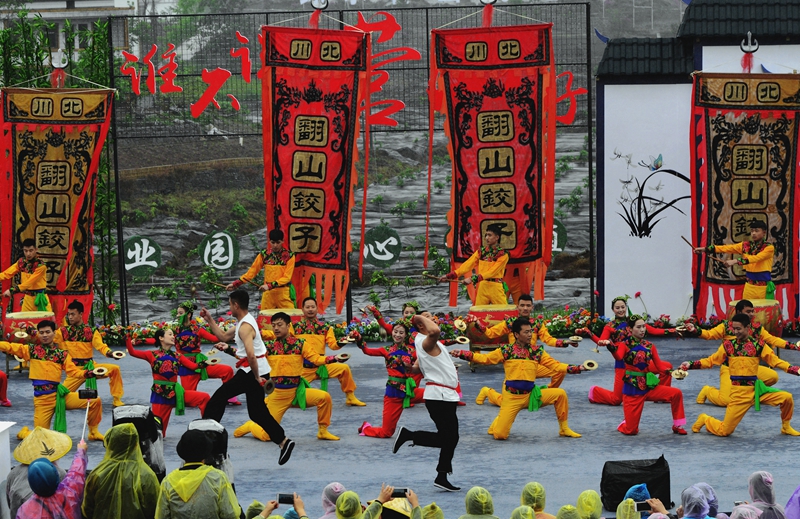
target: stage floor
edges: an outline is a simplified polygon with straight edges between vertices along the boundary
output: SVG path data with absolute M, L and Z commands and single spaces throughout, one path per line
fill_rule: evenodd
M 245 508 L 254 498 L 263 501 L 275 498 L 276 493 L 297 491 L 303 496 L 310 518 L 322 516 L 320 497 L 323 486 L 334 480 L 359 493 L 363 501 L 377 497 L 381 482 L 415 489 L 423 505 L 435 500 L 450 518 L 464 514 L 464 491 L 475 484 L 485 487 L 494 495 L 495 515 L 505 519 L 519 503 L 520 488 L 528 481 L 540 481 L 548 491 L 546 511 L 555 515 L 562 504 L 575 504 L 578 494 L 585 489 L 599 490 L 603 463 L 608 460 L 658 458 L 663 452 L 671 467 L 672 500 L 679 503 L 682 488 L 703 480 L 717 489 L 721 511 L 730 511 L 735 500 L 749 500 L 747 478 L 756 469 L 774 473 L 778 502 L 784 505 L 798 484 L 795 454 L 800 446 L 800 439 L 781 435 L 779 409 L 763 406 L 761 412 L 750 410 L 731 438 L 717 438 L 704 432 L 681 437 L 671 432 L 670 405 L 646 403 L 638 436 L 626 437 L 615 430 L 622 419 L 622 408 L 593 405 L 586 399 L 590 385 L 613 386 L 613 362 L 608 351 L 592 352 L 592 343 L 585 340 L 579 348 L 546 349 L 559 361 L 576 364 L 594 358 L 601 364 L 597 371 L 567 376 L 562 386 L 570 398 L 570 427 L 584 436 L 578 439 L 561 438 L 552 406 L 534 413 L 520 412 L 508 441 L 496 441 L 485 432 L 499 409 L 488 404 L 479 407 L 473 400 L 483 385 L 499 389 L 503 378 L 502 366 L 480 367 L 472 374 L 464 362 L 459 374 L 467 406 L 459 408 L 460 440 L 455 456 L 452 482 L 464 488 L 460 493 L 440 492 L 432 486 L 438 450 L 405 446 L 395 455 L 390 454 L 393 440 L 360 437 L 356 430 L 364 420 L 380 425 L 386 373 L 382 359 L 362 355 L 353 345 L 350 362 L 358 387 L 356 395 L 369 405 L 360 408 L 348 407 L 336 380 L 329 385 L 334 404 L 330 431 L 342 438 L 337 442 L 318 441 L 315 409 L 287 411 L 282 425 L 297 444 L 289 464 L 277 466 L 278 448 L 247 437 L 234 440 L 232 430 L 247 419 L 246 406 L 228 407 L 222 422 L 229 432 L 229 452 L 236 470 L 235 483 L 240 502 Z M 694 403 L 702 385 L 718 385 L 718 370 L 691 371 L 688 378 L 673 385 L 683 390 L 688 429 L 701 411 L 722 419 L 725 409 Z M 32 390 L 26 374 L 9 374 L 9 395 L 14 407 L 0 409 L 1 419 L 18 422 L 11 431 L 14 436 L 22 425 L 32 425 Z M 123 372 L 126 404 L 148 404 L 151 379 L 148 363 L 129 357 L 119 362 Z M 719 344 L 700 340 L 655 339 L 661 358 L 674 364 L 711 354 Z M 174 448 L 189 422 L 200 417 L 197 409 L 187 408 L 185 416 L 172 416 L 164 446 L 168 472 L 178 467 L 180 462 Z M 434 429 L 424 405 L 405 410 L 399 423 L 413 429 Z M 106 381 L 97 383 L 104 403 L 103 432 L 111 426 L 111 399 Z M 800 379 L 781 372 L 777 387 L 800 395 Z M 68 411 L 69 433 L 75 440 L 81 432 L 83 411 Z M 101 461 L 105 449 L 97 442 L 89 442 L 89 468 Z M 800 352 L 781 350 L 782 357 L 791 363 L 800 363 Z M 216 380 L 201 381 L 199 389 L 212 393 L 221 383 Z M 223 361 L 232 364 L 232 358 L 222 354 Z M 794 419 L 794 426 L 800 429 L 800 419 Z M 12 437 L 12 449 L 19 443 Z

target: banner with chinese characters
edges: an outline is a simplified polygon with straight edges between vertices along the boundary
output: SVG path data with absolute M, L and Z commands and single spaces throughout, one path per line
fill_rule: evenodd
M 480 246 L 483 234 L 489 224 L 499 224 L 503 229 L 500 243 L 511 255 L 505 278 L 512 291 L 529 293 L 533 281 L 536 299 L 543 299 L 544 277 L 551 258 L 553 221 L 556 79 L 551 41 L 551 24 L 516 26 L 433 30 L 432 37 L 431 79 L 437 91 L 435 109 L 446 114 L 445 129 L 449 137 L 449 149 L 453 166 L 451 199 L 453 208 L 448 214 L 450 229 L 446 241 L 452 249 L 453 268 L 457 268 Z M 450 304 L 455 306 L 457 293 L 453 285 Z
M 768 228 L 767 241 L 776 247 L 771 275 L 776 288 L 775 298 L 790 317 L 797 317 L 798 271 L 798 223 L 800 212 L 797 207 L 798 185 L 798 116 L 800 112 L 800 77 L 793 75 L 761 74 L 718 74 L 696 73 L 694 77 L 692 130 L 693 188 L 693 240 L 698 245 L 738 243 L 749 239 L 749 224 L 755 220 L 766 222 Z M 717 315 L 726 315 L 728 302 L 741 298 L 745 277 L 740 266 L 731 267 L 702 255 L 693 259 L 693 281 L 697 296 L 697 315 L 706 317 L 708 306 Z
M 341 311 L 349 283 L 350 219 L 356 175 L 354 164 L 356 155 L 355 140 L 358 134 L 358 110 L 364 95 L 370 48 L 368 34 L 363 32 L 264 26 L 263 119 L 265 166 L 265 192 L 267 211 L 267 228 L 284 230 L 286 246 L 297 255 L 293 280 L 299 299 L 308 292 L 309 281 L 314 274 L 320 309 L 325 309 L 335 294 L 337 313 Z
M 47 266 L 47 291 L 57 318 L 64 314 L 67 304 L 74 299 L 81 301 L 89 311 L 91 307 L 93 284 L 93 227 L 96 179 L 99 158 L 110 124 L 112 90 L 66 89 L 20 89 L 11 88 L 0 91 L 3 115 L 0 142 L 2 164 L 0 222 L 0 268 L 4 269 L 22 256 L 22 241 L 34 238 L 40 256 Z

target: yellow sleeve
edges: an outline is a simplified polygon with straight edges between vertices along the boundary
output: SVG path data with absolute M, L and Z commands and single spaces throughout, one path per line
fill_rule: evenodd
M 92 346 L 99 352 L 103 355 L 106 356 L 111 349 L 103 342 L 102 336 L 99 331 L 95 330 L 93 336 L 92 342 Z
M 30 360 L 30 347 L 26 344 L 13 343 L 2 341 L 0 341 L 0 351 L 4 352 L 8 354 L 15 355 L 25 360 Z
M 771 335 L 762 325 L 760 334 L 760 338 L 763 339 L 766 344 L 773 348 L 785 348 L 788 343 L 788 341 L 778 337 Z
M 44 281 L 47 269 L 46 265 L 41 265 L 35 269 L 34 273 L 29 276 L 25 279 L 21 281 L 17 288 L 20 291 L 24 291 L 34 289 L 39 289 L 43 281 Z
M 334 328 L 330 326 L 327 331 L 325 335 L 325 340 L 327 347 L 333 350 L 339 350 L 342 346 L 338 342 L 335 336 Z
M 552 358 L 550 355 L 543 351 L 540 359 L 539 364 L 556 372 L 562 373 L 566 373 L 568 366 L 567 364 L 559 362 Z
M 85 378 L 86 371 L 82 368 L 80 368 L 74 364 L 71 356 L 68 353 L 64 363 L 64 370 L 66 371 L 67 375 L 76 378 Z
M 727 354 L 723 346 L 720 346 L 716 352 L 710 356 L 699 360 L 702 369 L 708 369 L 716 365 L 722 365 L 727 358 Z
M 484 334 L 488 339 L 493 339 L 508 335 L 510 334 L 510 331 L 507 322 L 504 320 L 500 322 L 485 330 Z
M 707 340 L 722 340 L 726 335 L 725 327 L 726 323 L 724 322 L 709 330 L 701 330 L 700 338 Z
M 263 257 L 261 253 L 258 253 L 253 263 L 248 271 L 243 275 L 239 279 L 245 283 L 250 281 L 256 277 L 263 268 Z
M 478 261 L 478 274 L 484 279 L 499 278 L 503 278 L 505 274 L 505 269 L 510 257 L 507 252 L 496 261 Z
M 14 262 L 11 266 L 0 274 L 0 281 L 6 280 L 11 278 L 18 273 L 18 262 Z
M 487 354 L 479 353 L 477 352 L 473 354 L 472 362 L 477 364 L 488 365 L 493 365 L 498 364 L 503 362 L 504 360 L 501 348 L 498 348 Z
M 558 339 L 555 338 L 550 335 L 548 330 L 546 326 L 543 324 L 539 326 L 538 333 L 538 337 L 542 342 L 548 346 L 552 347 L 556 347 Z
M 742 258 L 748 262 L 746 263 L 756 263 L 767 260 L 772 259 L 774 256 L 775 249 L 773 245 L 768 245 L 762 251 L 755 255 L 751 255 L 743 254 Z
M 315 351 L 313 347 L 308 344 L 304 342 L 302 353 L 303 358 L 308 361 L 317 366 L 320 366 L 326 364 L 326 359 L 324 355 L 321 355 Z
M 276 337 L 273 331 L 268 329 L 261 329 L 260 331 L 262 339 L 265 341 L 273 341 L 277 338 Z M 290 331 L 290 335 L 294 335 L 291 329 Z
M 270 280 L 277 283 L 277 286 L 281 287 L 286 286 L 290 284 L 295 266 L 295 257 L 293 254 L 285 266 L 283 268 L 280 277 L 274 280 Z
M 480 254 L 480 248 L 474 252 L 459 268 L 455 270 L 456 277 L 460 277 L 470 272 L 477 266 L 479 260 Z
M 726 253 L 741 254 L 743 247 L 743 242 L 739 242 L 741 243 L 722 245 L 714 245 L 714 252 L 721 253 Z
M 779 358 L 773 351 L 769 346 L 765 346 L 762 350 L 761 355 L 761 359 L 765 361 L 769 365 L 774 368 L 780 369 L 785 372 L 792 366 L 789 363 Z

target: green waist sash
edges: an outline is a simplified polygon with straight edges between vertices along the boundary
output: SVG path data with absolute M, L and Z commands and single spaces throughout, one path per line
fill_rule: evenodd
M 761 396 L 765 394 L 772 393 L 781 392 L 782 390 L 774 388 L 767 386 L 764 382 L 759 379 L 757 379 L 754 386 L 754 407 L 755 411 L 760 411 L 760 400 Z
M 542 405 L 542 401 L 541 392 L 542 386 L 538 386 L 534 385 L 529 395 L 528 411 L 531 412 L 539 410 Z
M 197 352 L 198 353 L 183 353 L 183 355 L 194 360 L 195 363 L 199 364 L 208 360 L 208 357 L 201 353 Z M 200 374 L 200 380 L 204 381 L 208 379 L 208 375 L 206 367 L 202 367 L 194 371 Z
M 92 377 L 87 379 L 86 378 L 85 387 L 88 389 L 97 390 L 97 384 L 96 377 Z M 95 369 L 95 365 L 91 359 L 83 366 L 86 370 L 90 371 Z
M 185 402 L 184 389 L 181 384 L 175 382 L 158 380 L 153 380 L 154 384 L 162 386 L 169 387 L 173 388 L 175 392 L 175 411 L 176 415 L 181 416 L 185 414 Z
M 658 376 L 653 373 L 649 372 L 644 373 L 642 372 L 630 371 L 626 371 L 626 374 L 633 377 L 645 377 L 645 382 L 648 389 L 652 389 L 659 385 L 660 380 Z
M 299 377 L 299 383 L 296 389 L 296 394 L 291 404 L 292 406 L 296 405 L 302 410 L 306 410 L 306 389 L 310 387 L 309 383 L 302 377 Z
M 415 397 L 416 381 L 411 377 L 407 377 L 405 378 L 389 376 L 388 379 L 392 381 L 405 384 L 405 396 L 403 402 L 403 408 L 409 408 L 411 399 Z
M 320 380 L 321 384 L 321 390 L 328 392 L 328 387 L 329 373 L 326 365 L 323 364 L 317 368 L 316 373 Z
M 62 384 L 58 384 L 56 392 L 56 400 L 54 416 L 53 430 L 63 433 L 67 433 L 66 408 L 65 397 L 71 392 L 68 388 Z M 87 407 L 89 404 L 87 401 Z

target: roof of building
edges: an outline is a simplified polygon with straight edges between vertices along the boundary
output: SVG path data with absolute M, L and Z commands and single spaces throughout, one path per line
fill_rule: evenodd
M 695 39 L 712 39 L 741 41 L 749 30 L 756 39 L 770 40 L 790 38 L 795 41 L 800 39 L 800 0 L 692 0 L 686 9 L 677 34 L 678 38 Z
M 686 50 L 679 38 L 617 38 L 609 41 L 606 47 L 597 72 L 598 77 L 620 76 L 624 77 L 643 76 L 679 76 L 688 79 L 694 69 L 692 53 Z

